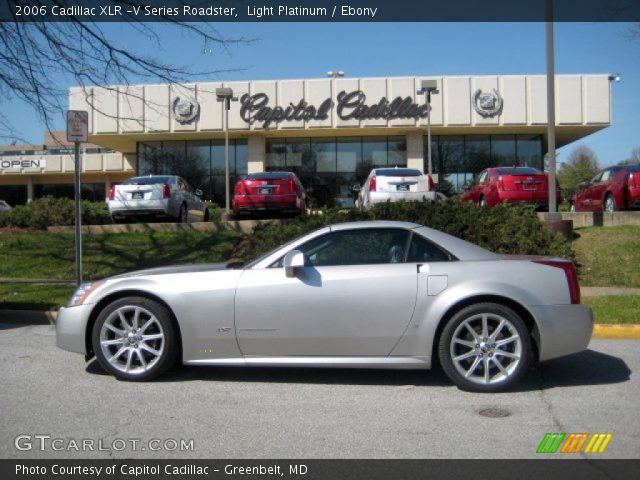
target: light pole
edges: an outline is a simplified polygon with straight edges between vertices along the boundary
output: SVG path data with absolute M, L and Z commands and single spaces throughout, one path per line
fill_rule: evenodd
M 224 102 L 224 107 L 225 113 L 223 117 L 223 127 L 225 135 L 225 206 L 226 212 L 230 212 L 230 205 L 229 164 L 229 153 L 228 122 L 228 118 L 231 101 L 237 101 L 237 97 L 233 97 L 233 90 L 230 88 L 216 88 L 216 96 L 218 102 Z
M 437 80 L 423 80 L 421 83 L 421 88 L 416 92 L 423 95 L 424 93 L 427 107 L 427 140 L 428 144 L 427 148 L 428 166 L 428 174 L 431 181 L 432 181 L 433 177 L 432 152 L 431 135 L 431 125 L 430 116 L 431 108 L 430 104 L 431 100 L 431 94 L 438 94 L 437 84 Z

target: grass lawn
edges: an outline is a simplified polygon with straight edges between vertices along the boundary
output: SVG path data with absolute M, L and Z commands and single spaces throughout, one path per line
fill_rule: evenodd
M 83 236 L 83 276 L 87 279 L 94 279 L 133 270 L 174 264 L 216 262 L 226 261 L 232 249 L 242 236 L 239 232 L 223 230 L 211 232 L 146 232 L 107 234 L 93 234 Z M 0 277 L 60 280 L 73 280 L 75 276 L 74 236 L 71 232 L 57 234 L 41 232 L 0 234 Z
M 615 286 L 640 288 L 640 226 L 615 226 L 611 227 L 589 227 L 576 229 L 576 233 L 580 236 L 573 244 L 580 267 L 580 284 L 586 286 Z
M 75 289 L 75 285 L 28 284 L 22 283 L 18 284 L 14 283 L 0 283 L 0 309 L 29 310 L 56 310 L 60 306 L 66 305 L 72 294 Z
M 582 298 L 582 303 L 592 308 L 596 323 L 607 324 L 640 324 L 640 296 L 601 296 L 599 297 L 590 297 Z

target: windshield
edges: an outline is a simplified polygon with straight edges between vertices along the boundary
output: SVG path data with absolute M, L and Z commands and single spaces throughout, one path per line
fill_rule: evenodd
M 496 172 L 500 175 L 533 175 L 542 174 L 541 170 L 531 167 L 512 167 L 508 168 L 498 168 Z
M 422 172 L 416 169 L 400 168 L 395 168 L 391 169 L 377 169 L 376 174 L 380 176 L 395 177 L 411 177 L 422 176 Z

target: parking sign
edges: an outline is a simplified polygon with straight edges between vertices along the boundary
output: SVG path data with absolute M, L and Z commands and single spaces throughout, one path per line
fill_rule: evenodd
M 67 141 L 72 142 L 88 142 L 88 111 L 69 110 L 67 113 Z

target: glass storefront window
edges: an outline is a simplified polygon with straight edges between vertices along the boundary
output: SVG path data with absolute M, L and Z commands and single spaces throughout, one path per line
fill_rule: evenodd
M 266 151 L 265 168 L 275 168 L 282 167 L 286 166 L 286 144 L 283 138 L 282 140 L 267 140 L 266 145 Z
M 319 173 L 335 173 L 337 168 L 336 151 L 336 143 L 334 138 L 319 138 L 317 139 L 312 139 L 311 148 L 311 153 L 315 156 L 316 170 Z
M 3 200 L 13 207 L 17 205 L 21 205 L 27 203 L 28 194 L 26 185 L 2 185 L 0 188 L 0 200 Z
M 518 165 L 523 166 L 527 166 L 536 168 L 543 170 L 542 139 L 540 135 L 517 135 L 517 155 Z
M 490 137 L 482 135 L 475 135 L 473 136 L 467 136 L 465 140 L 465 145 L 467 161 L 467 168 L 472 172 L 479 172 L 484 169 L 492 166 L 491 163 Z
M 387 137 L 367 137 L 362 139 L 363 164 L 364 168 L 370 170 L 374 167 L 383 166 L 388 166 L 388 152 Z
M 337 172 L 356 172 L 361 164 L 362 166 L 362 148 L 361 139 L 358 137 L 343 137 L 337 139 Z
M 491 135 L 491 166 L 512 166 L 517 165 L 516 150 L 516 140 L 515 135 Z
M 407 166 L 406 138 L 403 136 L 397 136 L 395 137 L 388 137 L 388 146 L 387 150 L 388 152 L 387 165 L 392 166 Z

